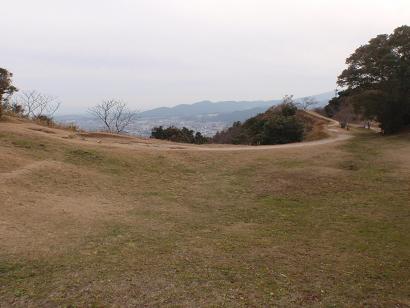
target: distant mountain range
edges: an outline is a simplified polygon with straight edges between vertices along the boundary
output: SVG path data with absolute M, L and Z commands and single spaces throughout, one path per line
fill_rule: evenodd
M 231 120 L 237 116 L 242 119 L 244 115 L 248 115 L 252 116 L 258 113 L 263 112 L 268 108 L 281 102 L 281 100 L 273 100 L 265 101 L 262 100 L 258 101 L 223 101 L 219 102 L 203 101 L 192 104 L 182 104 L 172 107 L 161 107 L 139 113 L 139 116 L 143 118 L 162 118 L 185 117 L 197 117 L 203 115 L 207 115 L 216 119 L 220 117 Z M 334 96 L 334 92 L 327 92 L 317 95 L 311 96 L 318 102 L 318 106 L 323 106 Z M 296 101 L 303 99 L 299 97 Z
M 225 101 L 219 102 L 203 101 L 192 104 L 183 104 L 172 107 L 163 107 L 157 108 L 140 113 L 140 116 L 153 118 L 154 117 L 179 117 L 196 116 L 202 114 L 216 114 L 227 113 L 255 108 L 256 107 L 268 107 L 277 104 L 280 100 L 273 100 L 271 101 Z
M 218 131 L 231 125 L 236 121 L 243 121 L 265 111 L 272 106 L 279 104 L 281 100 L 259 101 L 224 101 L 218 102 L 204 101 L 191 104 L 183 104 L 172 107 L 161 107 L 139 113 L 137 118 L 129 128 L 129 133 L 137 135 L 149 136 L 152 128 L 156 126 L 185 126 L 196 131 L 199 131 L 207 136 L 212 136 Z M 73 115 L 62 115 L 54 117 L 58 122 L 65 123 L 73 123 L 86 130 L 95 130 L 102 129 L 101 123 L 90 114 L 75 114 Z M 334 92 L 327 92 L 317 95 L 310 96 L 318 102 L 317 106 L 325 106 L 334 95 Z M 303 99 L 303 97 L 295 99 L 296 102 Z

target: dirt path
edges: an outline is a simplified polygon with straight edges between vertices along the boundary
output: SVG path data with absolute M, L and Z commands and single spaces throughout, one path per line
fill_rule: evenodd
M 143 147 L 152 149 L 163 150 L 202 151 L 218 151 L 222 152 L 227 151 L 251 151 L 268 150 L 279 149 L 296 148 L 323 145 L 336 142 L 348 140 L 353 136 L 346 131 L 339 128 L 339 123 L 336 121 L 320 116 L 320 117 L 329 121 L 330 122 L 327 128 L 327 132 L 331 135 L 328 138 L 314 141 L 295 143 L 275 145 L 262 145 L 258 146 L 236 145 L 189 145 L 178 143 L 173 143 L 165 142 L 159 143 L 155 142 L 151 143 L 133 143 L 121 144 L 129 147 L 138 148 Z M 100 142 L 104 144 L 101 140 Z
M 20 168 L 6 173 L 0 173 L 0 184 L 3 184 L 9 180 L 11 180 L 19 177 L 22 176 L 30 174 L 32 172 L 45 167 L 55 166 L 59 163 L 58 162 L 50 161 L 38 161 L 31 163 Z
M 0 129 L 16 132 L 20 131 L 26 134 L 28 133 L 45 136 L 72 144 L 89 145 L 132 150 L 140 150 L 144 149 L 170 151 L 213 151 L 218 152 L 241 151 L 255 151 L 294 148 L 306 147 L 322 145 L 346 140 L 352 137 L 347 131 L 340 128 L 338 122 L 320 115 L 314 112 L 309 111 L 310 114 L 317 117 L 325 120 L 329 123 L 326 128 L 326 132 L 331 136 L 328 138 L 314 141 L 295 143 L 276 145 L 249 146 L 245 145 L 220 145 L 216 144 L 206 145 L 196 145 L 180 143 L 176 143 L 162 140 L 148 139 L 130 136 L 122 136 L 104 133 L 74 133 L 64 130 L 49 128 L 45 128 L 32 123 L 13 124 L 9 123 L 0 123 Z

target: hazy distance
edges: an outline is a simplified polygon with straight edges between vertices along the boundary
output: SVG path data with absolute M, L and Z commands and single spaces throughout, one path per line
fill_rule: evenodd
M 58 96 L 62 102 L 61 113 L 81 112 L 105 98 L 121 98 L 134 108 L 145 109 L 208 100 L 267 100 L 279 98 L 286 94 L 293 94 L 298 97 L 330 91 L 335 88 L 336 77 L 344 67 L 344 59 L 357 48 L 379 33 L 391 33 L 395 28 L 410 21 L 410 1 L 406 0 L 342 0 L 291 0 L 283 1 L 261 0 L 141 0 L 137 1 L 123 0 L 54 1 L 48 0 L 14 0 L 2 3 L 2 17 L 0 21 L 2 44 L 0 51 L 1 65 L 15 74 L 15 84 L 21 89 L 32 89 Z

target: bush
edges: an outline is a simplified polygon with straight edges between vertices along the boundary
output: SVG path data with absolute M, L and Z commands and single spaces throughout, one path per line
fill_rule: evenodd
M 283 116 L 288 117 L 296 115 L 297 110 L 297 106 L 292 102 L 286 102 L 276 107 L 275 110 L 279 111 Z
M 24 112 L 24 110 L 23 106 L 15 102 L 11 104 L 9 108 L 12 113 L 19 116 L 22 116 Z
M 18 89 L 14 86 L 12 84 L 12 80 L 13 74 L 7 70 L 3 68 L 0 67 L 0 118 L 1 118 L 4 112 L 4 108 L 8 105 L 9 99 Z
M 304 126 L 295 116 L 277 116 L 266 122 L 265 122 L 263 130 L 261 144 L 282 144 L 294 142 L 299 142 L 303 140 Z
M 50 126 L 54 126 L 54 122 L 52 118 L 48 116 L 44 115 L 40 115 L 35 117 L 32 119 L 38 122 L 43 125 Z
M 289 99 L 282 104 L 271 108 L 263 114 L 260 114 L 245 121 L 243 124 L 239 122 L 235 122 L 232 127 L 217 133 L 213 138 L 213 142 L 217 143 L 238 144 L 259 145 L 280 144 L 303 141 L 304 131 L 304 123 L 296 117 L 297 107 Z
M 203 144 L 209 142 L 209 138 L 205 137 L 199 132 L 194 133 L 194 131 L 184 127 L 181 129 L 174 126 L 169 127 L 164 129 L 162 125 L 158 127 L 154 127 L 151 132 L 151 138 L 173 141 L 174 142 L 190 143 L 197 144 Z

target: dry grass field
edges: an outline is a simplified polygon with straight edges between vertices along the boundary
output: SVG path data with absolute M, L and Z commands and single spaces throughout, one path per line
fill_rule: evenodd
M 256 151 L 203 151 L 166 143 L 98 135 L 75 135 L 69 132 L 39 127 L 33 124 L 0 122 L 0 307 L 16 306 L 21 307 L 140 307 L 271 307 L 410 307 L 410 134 L 384 138 L 375 133 L 357 129 L 352 132 L 353 138 L 306 147 L 281 147 Z

